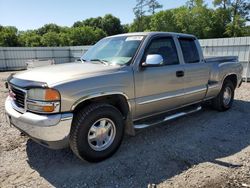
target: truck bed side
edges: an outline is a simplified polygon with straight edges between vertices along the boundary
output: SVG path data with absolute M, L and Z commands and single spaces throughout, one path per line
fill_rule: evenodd
M 210 65 L 210 74 L 208 84 L 208 90 L 205 98 L 207 99 L 215 97 L 220 91 L 225 78 L 229 76 L 234 77 L 235 81 L 235 87 L 238 87 L 242 79 L 242 73 L 243 69 L 241 64 L 238 61 L 238 57 L 234 56 L 224 56 L 220 57 L 206 57 L 204 62 Z

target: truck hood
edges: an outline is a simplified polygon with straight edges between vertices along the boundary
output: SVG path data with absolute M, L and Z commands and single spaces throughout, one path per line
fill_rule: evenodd
M 78 79 L 86 77 L 95 76 L 111 72 L 116 71 L 121 67 L 119 66 L 108 66 L 100 64 L 89 63 L 85 62 L 87 63 L 69 63 L 54 65 L 47 66 L 39 68 L 36 68 L 18 73 L 13 76 L 13 77 L 17 79 L 30 81 L 34 82 L 45 83 L 49 86 L 53 85 L 70 80 Z

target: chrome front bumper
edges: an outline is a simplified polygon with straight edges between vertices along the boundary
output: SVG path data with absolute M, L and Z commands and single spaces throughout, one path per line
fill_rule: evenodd
M 6 114 L 11 124 L 15 126 L 18 129 L 26 134 L 30 137 L 35 141 L 47 147 L 54 149 L 59 149 L 67 147 L 69 143 L 68 141 L 73 115 L 72 113 L 66 113 L 50 115 L 42 115 L 36 114 L 29 112 L 21 113 L 15 110 L 12 106 L 12 100 L 9 96 L 5 102 L 5 108 Z

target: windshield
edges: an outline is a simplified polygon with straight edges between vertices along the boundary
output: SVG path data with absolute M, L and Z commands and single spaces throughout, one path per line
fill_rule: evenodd
M 136 52 L 140 44 L 143 39 L 143 36 L 124 36 L 120 37 L 117 37 L 105 38 L 101 40 L 98 42 L 85 53 L 81 58 L 84 61 L 95 61 L 106 62 L 107 64 L 111 64 L 124 65 L 130 62 L 131 58 L 132 59 Z

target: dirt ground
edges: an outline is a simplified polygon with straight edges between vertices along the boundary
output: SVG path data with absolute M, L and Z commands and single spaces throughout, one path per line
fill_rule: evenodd
M 250 187 L 250 84 L 243 84 L 241 88 L 236 91 L 235 101 L 232 109 L 226 112 L 220 113 L 207 108 L 199 112 L 186 117 L 151 128 L 142 131 L 134 137 L 126 136 L 121 147 L 114 156 L 100 163 L 95 164 L 84 162 L 77 159 L 69 149 L 59 150 L 52 150 L 42 147 L 26 137 L 21 135 L 16 129 L 7 125 L 4 114 L 4 102 L 7 95 L 7 91 L 4 87 L 4 82 L 10 72 L 0 72 L 0 183 L 0 187 L 127 187 L 215 187 Z

